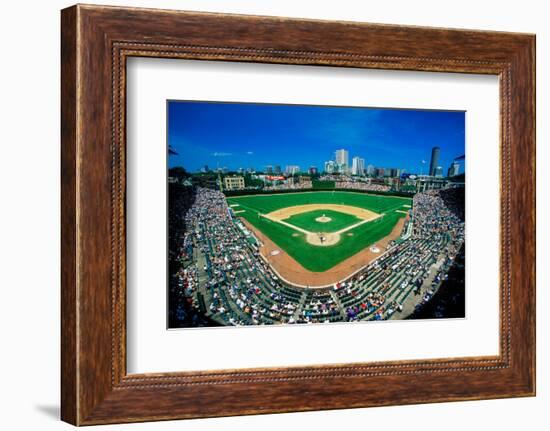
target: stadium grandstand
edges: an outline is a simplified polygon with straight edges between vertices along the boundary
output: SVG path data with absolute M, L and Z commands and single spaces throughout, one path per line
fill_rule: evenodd
M 188 185 L 169 184 L 169 274 L 169 327 L 174 328 L 181 327 L 226 326 L 316 323 L 403 319 L 416 313 L 429 303 L 440 289 L 453 289 L 454 284 L 448 282 L 448 272 L 464 259 L 464 188 L 453 188 L 427 191 L 414 195 L 398 236 L 387 243 L 375 258 L 357 270 L 328 286 L 299 286 L 282 278 L 261 253 L 262 243 L 254 232 L 228 203 L 226 196 L 219 190 Z M 337 188 L 347 188 L 369 192 L 368 183 L 339 184 Z

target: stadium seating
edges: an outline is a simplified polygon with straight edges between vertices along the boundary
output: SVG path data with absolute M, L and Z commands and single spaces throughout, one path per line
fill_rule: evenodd
M 417 296 L 423 291 L 417 302 L 429 301 L 438 285 L 445 279 L 445 275 L 464 241 L 464 213 L 458 189 L 431 191 L 414 195 L 411 215 L 412 231 L 410 237 L 391 242 L 378 259 L 346 280 L 326 289 L 307 289 L 295 287 L 280 280 L 266 262 L 260 257 L 258 244 L 248 239 L 229 210 L 224 195 L 219 191 L 203 188 L 186 191 L 175 197 L 178 205 L 169 214 L 170 231 L 177 246 L 171 256 L 170 313 L 170 321 L 176 326 L 203 326 L 211 324 L 230 325 L 265 325 L 283 323 L 315 323 L 390 319 L 396 315 L 402 318 L 403 305 L 412 295 Z

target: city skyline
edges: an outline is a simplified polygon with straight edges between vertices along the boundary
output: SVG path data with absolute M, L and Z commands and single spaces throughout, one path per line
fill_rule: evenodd
M 168 101 L 168 143 L 172 149 L 168 167 L 182 166 L 191 172 L 198 172 L 206 165 L 211 169 L 226 168 L 230 171 L 236 171 L 240 168 L 253 168 L 257 171 L 264 171 L 267 166 L 280 166 L 284 172 L 285 166 L 299 166 L 305 171 L 312 165 L 323 171 L 327 161 L 338 159 L 337 151 L 344 150 L 350 171 L 353 158 L 363 159 L 365 168 L 369 165 L 378 167 L 404 169 L 408 172 L 428 174 L 430 155 L 434 147 L 440 147 L 439 164 L 445 173 L 457 157 L 464 155 L 464 112 L 316 106 Z

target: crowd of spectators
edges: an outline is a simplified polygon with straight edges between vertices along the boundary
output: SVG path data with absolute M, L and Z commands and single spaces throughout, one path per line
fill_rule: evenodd
M 336 189 L 344 189 L 365 191 L 388 192 L 391 190 L 391 187 L 385 184 L 371 183 L 373 182 L 360 178 L 356 178 L 351 176 L 345 175 L 332 175 L 328 174 L 320 177 L 319 180 L 322 181 L 334 181 Z
M 169 305 L 168 315 L 170 327 L 187 326 L 202 326 L 208 323 L 203 314 L 196 305 L 196 300 L 194 294 L 194 287 L 197 283 L 197 267 L 193 257 L 193 249 L 192 236 L 186 217 L 195 200 L 196 192 L 195 188 L 175 183 L 169 184 L 168 226 L 170 234 L 168 240 L 168 256 L 169 284 Z
M 461 245 L 464 240 L 464 200 L 463 189 L 449 189 L 447 190 L 434 190 L 416 194 L 413 198 L 413 217 L 414 221 L 413 234 L 413 238 L 431 238 L 435 243 L 443 237 L 452 239 L 454 246 Z
M 292 179 L 288 179 L 278 183 L 269 185 L 265 185 L 263 189 L 265 191 L 290 190 L 308 190 L 313 188 L 311 180 L 307 181 L 303 180 L 297 181 L 292 181 Z

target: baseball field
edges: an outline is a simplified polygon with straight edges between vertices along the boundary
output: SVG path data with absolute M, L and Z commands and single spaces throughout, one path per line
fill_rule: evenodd
M 406 215 L 413 201 L 409 198 L 340 191 L 318 191 L 312 192 L 231 197 L 227 198 L 228 203 L 235 215 L 244 219 L 252 226 L 270 239 L 308 271 L 323 272 L 351 257 L 390 234 L 398 221 Z

